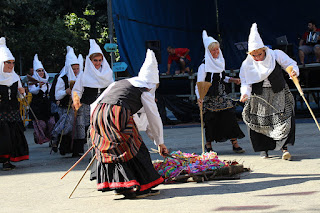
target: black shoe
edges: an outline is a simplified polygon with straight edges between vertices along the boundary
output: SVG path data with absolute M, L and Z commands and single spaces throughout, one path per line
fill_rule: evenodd
M 56 146 L 52 146 L 51 148 L 53 152 L 57 153 L 58 152 L 58 148 Z
M 207 152 L 213 151 L 212 147 L 207 147 L 207 145 L 205 145 L 205 148 Z
M 155 190 L 151 189 L 149 193 L 149 196 L 159 195 L 160 194 L 160 190 Z
M 136 197 L 136 193 L 131 189 L 129 190 L 118 190 L 114 191 L 116 192 L 116 195 L 124 195 L 124 199 L 135 199 Z
M 72 156 L 72 158 L 80 157 L 83 156 L 78 153 L 73 153 Z
M 240 147 L 240 146 L 236 148 L 233 146 L 233 151 L 236 153 L 243 153 L 246 151 Z
M 16 168 L 17 167 L 9 162 L 5 162 L 4 164 L 3 162 L 3 171 L 7 171 L 12 170 Z
M 64 150 L 60 149 L 60 155 L 63 155 L 63 157 L 66 153 Z
M 232 139 L 230 140 L 232 144 L 233 150 L 235 153 L 244 153 L 245 151 L 245 150 L 241 148 L 238 144 L 238 143 L 237 139 Z M 238 145 L 238 147 L 235 147 L 235 145 Z
M 138 191 L 134 192 L 136 193 L 136 198 L 143 198 L 149 196 L 150 196 L 150 191 L 152 190 L 149 189 L 147 190 L 142 191 Z

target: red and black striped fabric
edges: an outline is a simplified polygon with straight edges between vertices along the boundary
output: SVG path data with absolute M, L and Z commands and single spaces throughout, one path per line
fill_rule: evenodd
M 126 162 L 133 158 L 138 152 L 142 142 L 142 139 L 134 122 L 130 110 L 127 109 L 121 106 L 105 104 L 106 103 L 98 104 L 93 113 L 91 119 L 91 127 L 90 134 L 92 142 L 95 148 L 99 153 L 98 157 L 101 162 L 105 163 Z

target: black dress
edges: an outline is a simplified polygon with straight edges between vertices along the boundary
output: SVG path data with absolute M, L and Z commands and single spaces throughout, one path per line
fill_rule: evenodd
M 244 135 L 239 126 L 237 120 L 234 107 L 231 98 L 228 97 L 225 90 L 225 86 L 223 81 L 225 76 L 223 71 L 222 78 L 220 78 L 220 73 L 213 73 L 207 72 L 206 75 L 205 81 L 213 83 L 206 95 L 204 99 L 204 119 L 205 127 L 204 125 L 206 140 L 208 143 L 213 141 L 220 142 L 224 142 L 230 139 L 236 138 L 240 139 L 244 137 Z
M 16 162 L 29 159 L 29 151 L 27 141 L 24 134 L 24 128 L 19 110 L 19 103 L 17 98 L 18 90 L 18 82 L 16 82 L 11 85 L 12 86 L 0 85 L 0 162 L 3 163 L 9 161 Z

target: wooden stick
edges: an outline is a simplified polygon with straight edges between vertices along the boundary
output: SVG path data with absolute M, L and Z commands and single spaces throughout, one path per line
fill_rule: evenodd
M 92 145 L 86 152 L 87 153 L 84 153 L 80 159 L 65 173 L 61 178 L 62 179 L 77 165 L 91 150 L 93 147 Z
M 201 124 L 201 128 L 202 142 L 202 153 L 204 153 L 204 145 L 205 147 L 204 142 L 204 136 L 203 121 L 203 112 L 201 111 L 203 111 L 202 107 L 202 103 L 200 107 L 200 112 Z
M 65 126 L 68 118 L 68 116 L 70 109 L 72 101 L 72 99 L 70 99 L 67 111 L 66 118 L 65 119 L 63 128 L 61 132 L 60 139 L 58 144 L 58 148 L 60 144 L 61 143 L 64 131 Z
M 316 124 L 320 132 L 320 127 L 318 122 L 314 114 L 307 101 L 308 100 L 306 100 L 304 95 L 301 95 L 307 106 Z
M 314 114 L 307 101 L 305 97 L 302 89 L 299 83 L 299 81 L 297 77 L 295 76 L 291 76 L 291 73 L 293 70 L 293 66 L 290 66 L 286 68 L 287 73 L 288 72 L 292 79 L 292 80 L 294 83 L 296 87 L 299 92 L 300 95 L 303 99 L 313 118 L 317 126 L 319 131 L 320 131 L 320 127 L 318 122 Z
M 86 168 L 82 176 L 76 185 L 72 192 L 69 196 L 69 200 L 70 199 L 74 192 L 77 188 L 80 183 L 88 170 L 90 168 L 96 157 L 96 153 L 93 158 L 92 158 L 90 162 Z

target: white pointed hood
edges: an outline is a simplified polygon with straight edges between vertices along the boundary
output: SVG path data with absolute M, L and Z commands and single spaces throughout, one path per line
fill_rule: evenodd
M 41 68 L 44 69 L 44 68 L 41 62 L 38 58 L 38 56 L 39 55 L 35 54 L 33 62 L 33 66 L 34 72 L 39 69 Z
M 151 89 L 150 93 L 154 94 L 156 89 L 156 86 L 159 82 L 159 75 L 158 64 L 154 53 L 152 50 L 148 49 L 147 51 L 145 60 L 143 64 L 137 77 L 134 77 L 127 80 L 135 87 L 139 87 L 141 88 L 143 87 Z
M 159 75 L 158 64 L 154 53 L 152 50 L 148 49 L 147 51 L 145 60 L 142 66 L 138 75 L 139 78 L 147 82 L 148 83 L 152 83 L 156 84 L 159 83 Z
M 84 64 L 84 59 L 81 53 L 80 55 L 79 53 L 78 58 L 80 68 L 80 72 L 83 72 Z
M 32 77 L 41 82 L 47 83 L 49 78 L 49 76 L 47 72 L 45 70 L 41 62 L 38 58 L 38 56 L 39 55 L 35 54 L 33 62 L 33 66 L 34 72 L 32 76 Z M 41 78 L 36 70 L 40 69 L 41 67 L 44 71 L 44 78 Z M 41 88 L 44 90 L 45 92 L 45 88 Z
M 65 71 L 61 72 L 60 77 L 64 76 L 66 74 L 68 78 L 68 81 L 76 81 L 76 80 L 80 73 L 80 70 L 77 76 L 76 77 L 72 69 L 71 65 L 75 64 L 79 64 L 78 58 L 76 56 L 72 47 L 68 46 L 67 47 L 67 51 L 65 65 L 64 70 Z
M 15 72 L 13 68 L 12 72 L 8 73 L 3 72 L 4 68 L 4 62 L 10 60 L 15 60 L 11 52 L 7 47 L 6 45 L 6 41 L 4 37 L 1 37 L 0 40 L 0 85 L 3 85 L 10 86 L 17 81 L 21 79 L 19 77 Z
M 274 69 L 276 65 L 275 55 L 274 51 L 266 47 L 266 51 L 265 49 L 266 54 L 265 59 L 262 61 L 255 61 L 252 56 L 248 54 L 247 58 L 244 60 L 240 68 L 240 72 L 241 84 L 252 84 L 260 82 L 264 80 L 271 74 Z M 251 31 L 248 40 L 248 50 L 249 52 L 265 47 L 261 38 L 258 32 L 256 23 L 254 23 L 251 28 Z
M 251 52 L 251 51 L 259 49 L 265 47 L 265 46 L 261 38 L 257 28 L 257 24 L 255 23 L 253 23 L 251 28 L 248 40 L 248 51 Z
M 109 86 L 114 81 L 113 77 L 113 73 L 104 55 L 103 54 L 101 49 L 94 39 L 90 39 L 90 45 L 89 54 L 86 56 L 85 65 L 84 71 L 82 79 L 83 85 L 84 87 L 99 88 L 105 88 Z M 102 54 L 103 58 L 100 69 L 98 70 L 97 70 L 92 62 L 89 57 L 94 53 L 98 53 Z
M 221 50 L 219 46 L 219 54 L 218 58 L 213 58 L 213 57 L 208 48 L 208 47 L 211 43 L 215 42 L 219 43 L 218 41 L 213 38 L 208 36 L 206 31 L 204 30 L 202 35 L 203 39 L 203 43 L 205 48 L 205 72 L 216 73 L 220 73 L 224 71 L 225 69 L 225 61 Z

